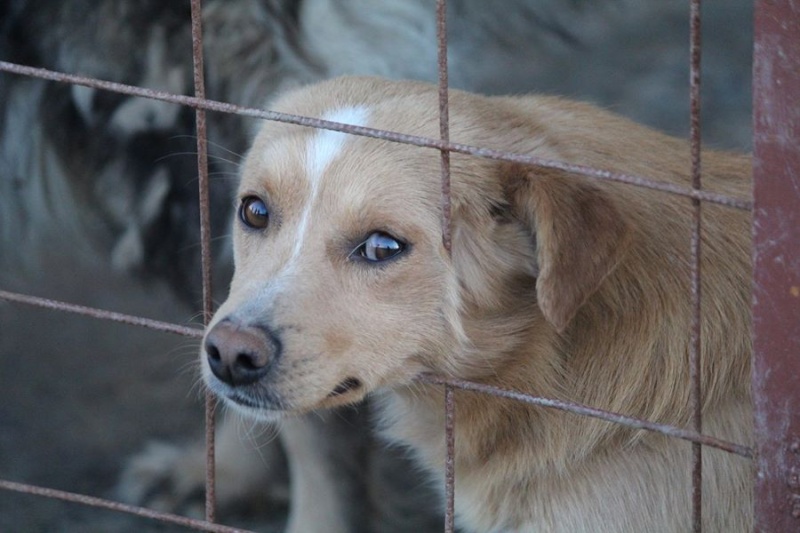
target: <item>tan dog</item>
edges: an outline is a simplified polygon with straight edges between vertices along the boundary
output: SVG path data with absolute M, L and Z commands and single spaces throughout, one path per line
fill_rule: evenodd
M 422 372 L 453 376 L 533 394 L 569 400 L 669 424 L 688 425 L 690 297 L 689 292 L 691 205 L 686 198 L 549 169 L 529 167 L 452 154 L 453 253 L 450 259 L 441 241 L 439 154 L 433 150 L 278 123 L 265 123 L 246 161 L 239 190 L 240 208 L 234 231 L 236 271 L 229 295 L 208 330 L 202 360 L 209 388 L 243 412 L 267 421 L 357 401 L 378 392 L 387 436 L 410 446 L 424 465 L 441 478 L 445 456 L 442 388 L 414 382 Z M 690 527 L 690 444 L 594 420 L 467 392 L 456 392 L 456 510 L 459 523 L 468 531 L 687 531 Z M 458 142 L 565 161 L 687 186 L 690 163 L 687 142 L 673 139 L 587 105 L 546 97 L 490 98 L 453 91 L 450 98 L 451 138 Z M 749 217 L 744 211 L 704 204 L 702 337 L 704 432 L 742 443 L 750 442 L 749 353 Z M 425 84 L 364 78 L 340 78 L 288 94 L 277 103 L 276 110 L 423 136 L 438 137 L 437 88 Z M 739 457 L 707 448 L 704 454 L 703 517 L 706 531 L 747 531 L 751 525 L 751 463 Z M 749 196 L 749 159 L 706 152 L 703 159 L 704 188 L 742 198 Z

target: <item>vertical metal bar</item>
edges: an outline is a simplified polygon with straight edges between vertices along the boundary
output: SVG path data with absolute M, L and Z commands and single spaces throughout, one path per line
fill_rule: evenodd
M 455 411 L 454 390 L 451 385 L 445 385 L 445 398 L 446 420 L 445 424 L 446 438 L 446 453 L 445 472 L 446 494 L 445 521 L 445 533 L 454 533 L 455 529 L 455 507 L 454 503 L 455 491 L 455 440 L 454 436 L 455 424 Z
M 438 59 L 439 103 L 440 131 L 440 137 L 444 142 L 449 142 L 448 68 L 447 63 L 447 51 L 446 0 L 437 0 L 437 25 Z M 451 251 L 451 228 L 450 165 L 450 151 L 441 149 L 441 180 L 442 230 L 443 245 L 449 254 Z
M 445 533 L 453 533 L 455 529 L 454 521 L 455 481 L 455 410 L 454 391 L 451 385 L 445 385 L 445 426 L 446 448 L 445 475 L 445 494 L 446 498 L 445 515 Z M 449 121 L 447 47 L 447 0 L 437 0 L 437 36 L 439 99 L 440 137 L 445 142 L 449 142 Z M 450 153 L 448 150 L 441 150 L 441 200 L 442 222 L 442 239 L 443 245 L 448 254 L 452 256 L 451 227 Z
M 205 109 L 196 108 L 196 119 L 199 185 L 201 256 L 203 292 L 203 324 L 208 325 L 213 313 L 212 302 L 210 236 L 210 209 L 208 178 L 207 134 Z M 214 522 L 216 502 L 215 487 L 215 426 L 214 413 L 216 400 L 208 390 L 205 395 L 206 463 L 205 512 L 207 521 Z M 195 97 L 205 99 L 203 48 L 202 31 L 202 0 L 191 0 L 194 82 Z
M 700 199 L 692 198 L 693 222 L 691 238 L 691 283 L 692 315 L 689 353 L 691 386 L 690 393 L 690 401 L 692 413 L 692 427 L 697 433 L 702 433 L 701 337 L 701 254 L 702 206 Z M 690 7 L 690 102 L 691 116 L 690 123 L 691 169 L 692 188 L 699 191 L 702 187 L 701 174 L 701 121 L 700 117 L 701 101 L 701 0 L 691 0 Z M 698 443 L 692 443 L 692 526 L 695 533 L 702 532 L 702 446 Z
M 755 412 L 755 435 L 757 450 L 757 473 L 755 487 L 755 530 L 762 532 L 800 531 L 800 149 L 800 4 L 795 0 L 760 0 L 756 2 L 753 93 L 754 103 L 754 192 L 753 235 L 754 239 L 753 342 L 754 347 L 752 380 Z
M 199 178 L 200 223 L 202 280 L 203 288 L 203 317 L 204 323 L 208 323 L 212 317 L 210 239 L 209 195 L 208 178 L 206 110 L 197 108 L 196 112 L 197 146 L 198 153 L 197 157 Z M 194 90 L 196 98 L 205 99 L 204 68 L 202 28 L 202 0 L 191 0 L 192 14 L 193 68 L 194 74 Z

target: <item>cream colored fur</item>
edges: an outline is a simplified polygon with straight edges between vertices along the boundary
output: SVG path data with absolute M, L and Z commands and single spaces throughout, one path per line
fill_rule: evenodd
M 369 393 L 379 396 L 387 438 L 408 445 L 427 469 L 441 479 L 445 456 L 442 388 L 414 382 L 419 373 L 433 372 L 542 396 L 574 401 L 664 423 L 687 426 L 690 420 L 688 348 L 691 308 L 689 292 L 691 205 L 687 198 L 559 171 L 452 154 L 453 258 L 441 246 L 439 152 L 353 136 L 340 145 L 316 184 L 309 182 L 306 151 L 316 130 L 265 122 L 244 165 L 239 197 L 258 196 L 270 210 L 270 225 L 259 231 L 236 224 L 234 232 L 236 271 L 228 299 L 220 308 L 208 332 L 225 320 L 239 327 L 266 327 L 277 332 L 282 348 L 257 384 L 230 387 L 212 375 L 203 355 L 208 387 L 242 411 L 268 420 L 357 401 Z M 467 392 L 456 392 L 456 511 L 459 524 L 467 531 L 637 532 L 690 530 L 690 444 L 577 416 Z M 453 91 L 450 98 L 451 138 L 457 142 L 561 160 L 689 186 L 689 145 L 587 105 L 549 97 L 491 98 Z M 746 444 L 751 438 L 749 382 L 750 219 L 744 211 L 703 204 L 702 363 L 704 432 Z M 367 109 L 365 126 L 438 137 L 437 90 L 430 85 L 368 78 L 340 78 L 287 94 L 276 105 L 278 111 L 321 117 L 352 107 Z M 739 457 L 704 449 L 703 531 L 748 531 L 751 527 L 751 463 Z M 704 188 L 746 199 L 750 193 L 748 157 L 704 151 Z M 373 231 L 384 231 L 409 244 L 402 256 L 375 265 L 352 260 L 350 252 Z M 302 224 L 304 240 L 301 257 L 287 269 Z M 360 384 L 340 395 L 331 392 L 350 377 Z

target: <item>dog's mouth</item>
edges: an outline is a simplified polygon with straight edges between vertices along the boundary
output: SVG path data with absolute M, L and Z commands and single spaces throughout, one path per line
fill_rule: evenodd
M 211 391 L 217 396 L 242 413 L 252 417 L 271 421 L 289 415 L 299 415 L 314 409 L 329 408 L 359 400 L 365 388 L 364 383 L 356 377 L 350 376 L 344 379 L 327 394 L 322 401 L 318 400 L 314 405 L 305 403 L 299 404 L 289 401 L 270 388 L 260 387 L 228 387 L 213 380 L 209 383 Z
M 238 405 L 244 407 L 257 410 L 270 410 L 263 401 L 258 401 L 247 396 L 243 394 L 232 394 L 227 396 L 227 400 L 228 399 Z
M 361 389 L 363 385 L 361 381 L 354 377 L 348 377 L 341 382 L 328 394 L 328 398 L 336 398 Z
M 273 394 L 267 394 L 263 391 L 255 396 L 251 391 L 234 390 L 214 391 L 222 398 L 249 412 L 263 412 L 271 415 L 288 414 L 293 412 L 296 414 L 307 409 L 294 410 Z M 364 385 L 360 379 L 353 377 L 347 377 L 340 382 L 325 398 L 322 405 L 329 407 L 355 400 L 350 396 L 354 396 L 363 391 Z M 332 401 L 335 403 L 327 403 Z
M 281 412 L 286 410 L 286 406 L 283 398 L 271 390 L 253 386 L 245 387 L 231 387 L 217 380 L 213 379 L 206 382 L 211 392 L 220 399 L 240 407 L 252 410 L 261 411 Z

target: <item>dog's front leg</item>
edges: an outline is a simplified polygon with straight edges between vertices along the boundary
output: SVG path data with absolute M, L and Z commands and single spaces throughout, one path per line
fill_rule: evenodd
M 313 413 L 304 417 L 290 419 L 283 422 L 280 433 L 289 465 L 291 490 L 291 509 L 287 527 L 287 533 L 321 532 L 326 533 L 350 533 L 369 530 L 370 510 L 365 477 L 368 468 L 369 438 L 365 416 L 353 408 L 343 408 L 332 412 Z

